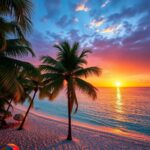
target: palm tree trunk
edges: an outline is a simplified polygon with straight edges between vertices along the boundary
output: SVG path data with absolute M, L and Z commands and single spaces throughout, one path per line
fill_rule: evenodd
M 27 110 L 22 122 L 21 123 L 18 129 L 18 130 L 22 130 L 23 128 L 23 126 L 25 122 L 27 116 L 33 103 L 35 96 L 37 92 L 37 89 L 35 89 L 34 92 L 34 94 L 30 104 Z
M 5 118 L 6 114 L 4 112 L 4 114 L 1 120 L 2 120 L 3 124 L 6 125 L 7 124 L 5 120 Z M 6 111 L 8 113 L 10 107 L 13 100 L 13 98 L 12 98 L 9 103 Z
M 13 100 L 13 97 L 10 101 L 6 111 L 8 112 L 10 107 Z
M 71 130 L 71 99 L 70 99 L 70 94 L 68 93 L 68 136 L 67 136 L 67 140 L 70 140 L 71 141 L 72 140 L 72 130 Z M 69 91 L 68 91 L 69 92 Z

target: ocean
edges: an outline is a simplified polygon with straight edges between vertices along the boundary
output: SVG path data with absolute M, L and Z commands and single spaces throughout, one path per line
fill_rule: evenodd
M 126 131 L 134 131 L 145 134 L 150 136 L 150 88 L 99 88 L 98 97 L 96 100 L 93 100 L 79 91 L 75 92 L 77 93 L 77 97 L 79 104 L 79 108 L 77 113 L 76 114 L 72 113 L 72 119 L 82 123 L 87 123 L 92 126 L 92 125 L 98 127 L 103 126 L 115 128 Z M 64 89 L 59 95 L 56 99 L 52 101 L 48 101 L 47 99 L 39 100 L 37 96 L 34 103 L 34 106 L 35 110 L 43 112 L 48 115 L 59 117 L 65 119 L 67 119 L 67 103 L 66 92 Z

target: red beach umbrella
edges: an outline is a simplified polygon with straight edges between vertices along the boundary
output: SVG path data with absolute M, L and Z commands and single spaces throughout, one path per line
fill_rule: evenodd
M 6 144 L 8 145 L 0 146 L 0 150 L 20 150 L 18 146 L 14 144 Z

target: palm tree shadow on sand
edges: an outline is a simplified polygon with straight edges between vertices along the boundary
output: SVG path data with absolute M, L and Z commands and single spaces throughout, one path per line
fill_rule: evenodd
M 61 140 L 52 145 L 47 148 L 50 149 L 55 149 L 62 148 L 60 149 L 66 148 L 64 149 L 75 148 L 80 148 L 77 146 L 79 146 L 77 142 L 75 141 L 77 140 L 69 141 L 66 139 L 62 139 L 64 140 Z

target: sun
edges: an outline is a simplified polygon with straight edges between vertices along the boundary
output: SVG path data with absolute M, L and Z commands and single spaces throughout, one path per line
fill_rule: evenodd
M 121 86 L 121 82 L 120 81 L 116 81 L 115 83 L 116 87 L 120 87 Z

